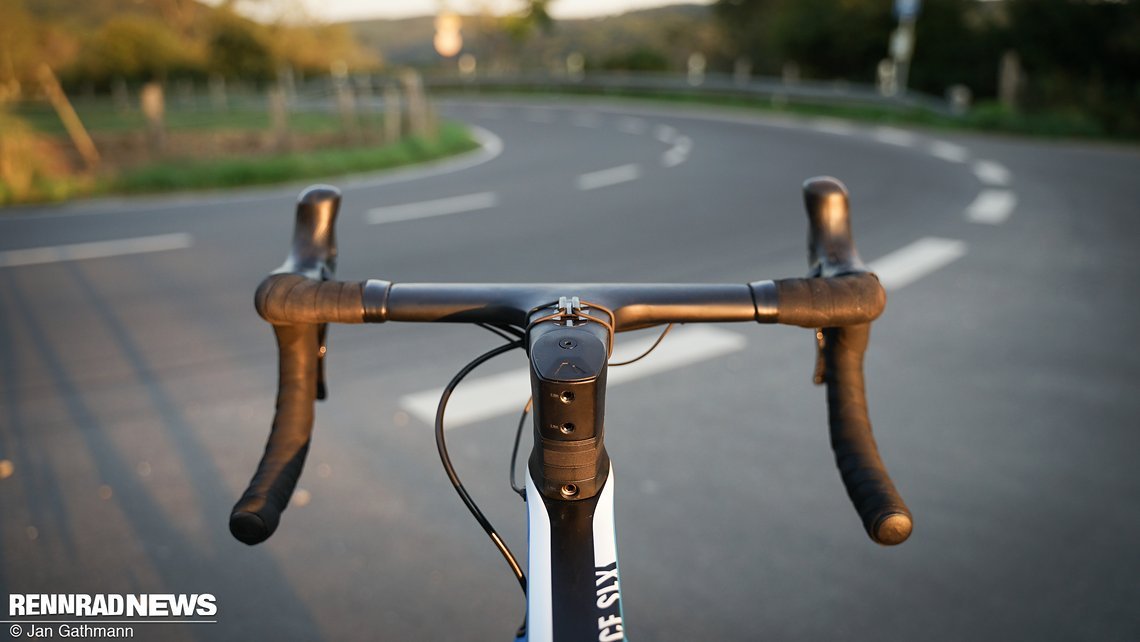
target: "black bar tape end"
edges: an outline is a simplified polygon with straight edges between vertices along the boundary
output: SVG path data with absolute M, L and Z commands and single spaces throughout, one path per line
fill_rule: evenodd
M 238 540 L 248 545 L 252 546 L 266 541 L 276 530 L 280 520 L 280 512 L 265 504 L 263 498 L 243 498 L 235 507 L 230 517 L 229 528 L 232 535 Z M 260 510 L 254 506 L 262 503 Z
M 885 546 L 893 546 L 905 542 L 909 537 L 913 529 L 912 517 L 908 514 L 899 512 L 892 512 L 881 516 L 874 525 L 870 533 L 874 541 Z

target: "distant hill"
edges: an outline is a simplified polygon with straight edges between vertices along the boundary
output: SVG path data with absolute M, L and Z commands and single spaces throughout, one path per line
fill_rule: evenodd
M 401 64 L 421 64 L 432 61 L 436 56 L 432 43 L 435 30 L 434 23 L 435 18 L 426 16 L 400 19 L 380 19 L 357 21 L 344 23 L 357 41 L 367 48 L 380 54 L 386 62 Z M 464 18 L 465 24 L 471 19 Z
M 714 57 L 719 49 L 718 39 L 713 32 L 711 8 L 707 5 L 679 4 L 598 18 L 557 20 L 550 34 L 538 32 L 521 45 L 511 40 L 501 29 L 500 22 L 484 16 L 463 16 L 464 52 L 475 55 L 481 68 L 550 68 L 564 63 L 566 56 L 573 52 L 583 53 L 590 67 L 622 67 L 625 60 L 654 60 L 654 65 L 664 68 L 681 66 L 689 54 L 697 50 Z M 445 67 L 455 63 L 442 61 L 433 48 L 434 16 L 390 20 L 361 20 L 344 23 L 363 46 L 377 53 L 389 64 Z

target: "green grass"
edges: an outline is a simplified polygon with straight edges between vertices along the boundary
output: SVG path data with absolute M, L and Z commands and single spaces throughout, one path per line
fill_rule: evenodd
M 212 160 L 164 161 L 126 172 L 111 180 L 103 187 L 106 191 L 136 193 L 231 187 L 277 183 L 378 170 L 440 158 L 477 148 L 478 144 L 463 126 L 453 123 L 442 123 L 436 140 L 412 137 L 387 146 L 321 150 L 270 156 L 235 157 Z
M 437 138 L 408 137 L 395 144 L 326 149 L 271 155 L 232 156 L 210 159 L 170 159 L 96 178 L 80 176 L 56 176 L 42 163 L 37 162 L 33 146 L 37 135 L 44 136 L 26 116 L 15 118 L 0 111 L 0 131 L 9 139 L 0 149 L 4 154 L 15 155 L 14 166 L 25 169 L 18 183 L 9 184 L 0 175 L 0 205 L 20 203 L 49 202 L 113 193 L 150 193 L 211 188 L 225 188 L 288 182 L 379 170 L 428 161 L 472 150 L 479 146 L 463 125 L 447 122 L 441 123 Z M 339 131 L 340 123 L 317 114 L 301 123 L 311 132 Z M 232 115 L 230 126 L 257 123 L 251 114 Z M 125 121 L 120 115 L 110 116 L 102 124 L 112 127 L 125 126 Z

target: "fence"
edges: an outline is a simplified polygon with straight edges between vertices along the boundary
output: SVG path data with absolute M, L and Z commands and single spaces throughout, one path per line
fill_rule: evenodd
M 48 142 L 56 141 L 54 154 L 76 169 L 116 170 L 170 157 L 189 159 L 393 143 L 409 135 L 435 138 L 438 122 L 418 74 L 407 72 L 394 77 L 363 76 L 323 78 L 300 84 L 257 85 L 212 79 L 208 82 L 174 81 L 165 85 L 114 83 L 109 96 L 79 92 L 64 100 L 62 112 L 59 100 L 35 99 L 12 105 L 8 108 Z M 91 144 L 99 151 L 97 168 L 88 154 L 77 154 Z M 63 112 L 78 113 L 78 119 L 60 120 Z M 65 122 L 81 123 L 78 136 L 74 126 L 64 127 Z

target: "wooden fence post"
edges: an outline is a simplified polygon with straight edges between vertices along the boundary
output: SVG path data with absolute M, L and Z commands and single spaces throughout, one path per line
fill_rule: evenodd
M 152 153 L 161 154 L 165 146 L 165 103 L 163 87 L 160 83 L 153 81 L 145 84 L 140 91 L 140 103 L 141 109 L 147 120 L 147 137 Z
M 51 68 L 45 63 L 39 67 L 39 80 L 50 102 L 62 121 L 67 132 L 81 155 L 88 170 L 93 172 L 102 160 L 92 140 L 60 85 L 57 78 Z
M 387 83 L 384 89 L 384 144 L 393 144 L 400 140 L 402 133 L 402 108 L 400 91 L 397 85 L 393 83 Z

